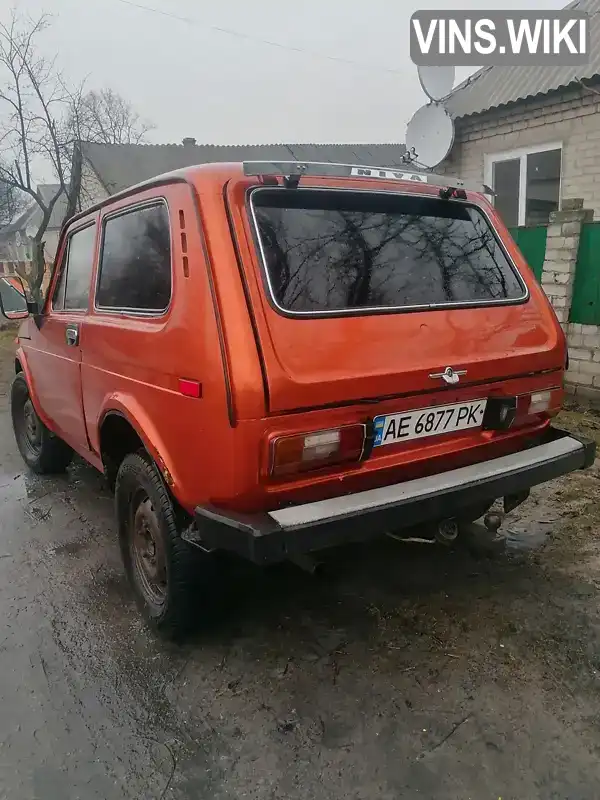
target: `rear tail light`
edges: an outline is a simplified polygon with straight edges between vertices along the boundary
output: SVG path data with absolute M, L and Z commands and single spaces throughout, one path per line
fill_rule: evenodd
M 517 420 L 520 421 L 531 417 L 544 415 L 551 417 L 556 416 L 560 411 L 562 406 L 563 392 L 562 388 L 553 388 L 549 389 L 519 396 L 517 408 Z
M 529 398 L 528 411 L 529 414 L 538 414 L 549 411 L 551 409 L 552 401 L 552 393 L 551 389 L 546 391 L 538 392 L 531 394 Z
M 338 428 L 275 438 L 271 445 L 271 476 L 282 477 L 331 466 L 360 461 L 365 445 L 366 425 L 358 424 Z

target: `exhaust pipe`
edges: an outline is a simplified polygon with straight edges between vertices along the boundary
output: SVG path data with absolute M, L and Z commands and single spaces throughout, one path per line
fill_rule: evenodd
M 455 541 L 459 532 L 458 522 L 454 519 L 448 519 L 440 522 L 437 527 L 435 533 L 435 538 L 439 543 L 447 545 Z

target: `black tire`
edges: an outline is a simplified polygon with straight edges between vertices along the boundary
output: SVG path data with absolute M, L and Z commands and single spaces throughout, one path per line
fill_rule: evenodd
M 128 454 L 121 464 L 116 478 L 115 501 L 121 551 L 126 573 L 134 592 L 137 605 L 149 626 L 164 638 L 177 641 L 195 626 L 200 614 L 205 615 L 212 596 L 211 588 L 215 577 L 215 565 L 212 557 L 184 541 L 179 534 L 173 501 L 156 466 L 145 452 Z
M 73 450 L 61 439 L 52 433 L 40 419 L 36 412 L 31 399 L 26 379 L 23 374 L 19 372 L 14 379 L 11 388 L 11 413 L 14 433 L 18 448 L 27 466 L 38 474 L 63 473 L 73 458 Z

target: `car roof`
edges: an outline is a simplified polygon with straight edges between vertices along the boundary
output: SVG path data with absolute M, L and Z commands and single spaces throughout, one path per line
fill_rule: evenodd
M 240 180 L 249 177 L 296 179 L 296 184 L 304 175 L 308 178 L 331 178 L 337 180 L 350 180 L 354 183 L 361 178 L 386 184 L 401 182 L 411 184 L 417 188 L 424 185 L 460 189 L 481 194 L 493 194 L 486 185 L 472 184 L 454 176 L 440 175 L 421 169 L 416 169 L 409 164 L 404 168 L 383 168 L 374 166 L 353 164 L 341 164 L 291 161 L 293 162 L 218 162 L 195 165 L 168 172 L 136 184 L 110 196 L 83 210 L 65 222 L 65 227 L 119 201 L 156 187 L 177 183 L 184 183 L 196 185 L 200 183 L 213 183 L 220 186 L 232 179 Z

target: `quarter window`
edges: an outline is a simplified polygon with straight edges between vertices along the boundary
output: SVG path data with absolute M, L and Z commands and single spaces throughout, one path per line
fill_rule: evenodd
M 170 302 L 172 282 L 170 228 L 168 211 L 164 203 L 137 208 L 107 219 L 104 224 L 104 232 L 96 306 L 103 308 L 161 313 L 166 310 Z
M 92 224 L 71 234 L 68 239 L 66 253 L 53 296 L 53 310 L 86 310 L 88 306 L 91 277 L 93 268 L 96 231 L 96 225 Z

